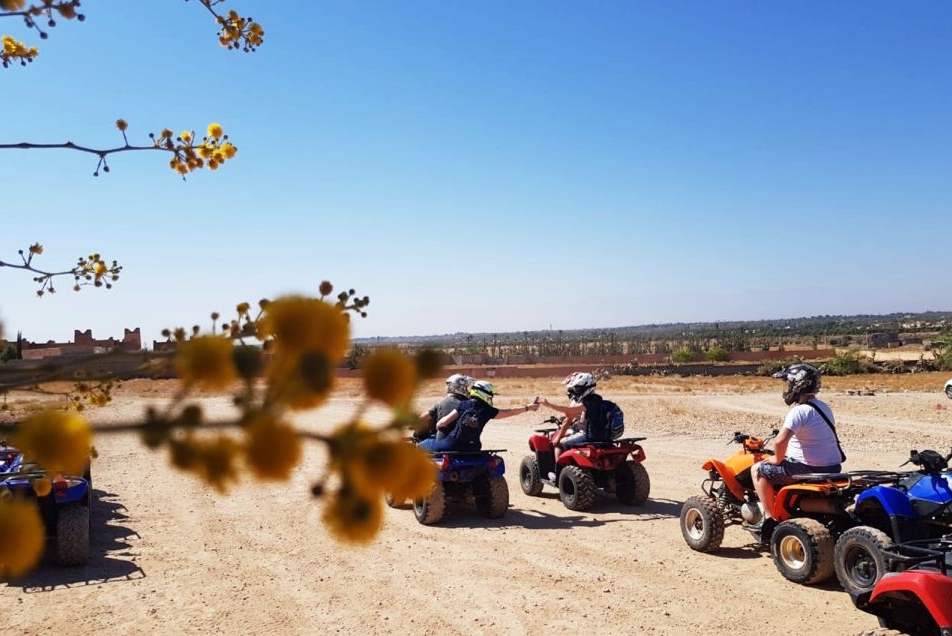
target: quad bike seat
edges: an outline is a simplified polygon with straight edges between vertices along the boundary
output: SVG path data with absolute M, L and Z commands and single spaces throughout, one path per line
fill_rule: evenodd
M 792 477 L 795 483 L 813 483 L 836 482 L 848 482 L 852 479 L 850 473 L 805 473 L 807 474 L 796 475 Z

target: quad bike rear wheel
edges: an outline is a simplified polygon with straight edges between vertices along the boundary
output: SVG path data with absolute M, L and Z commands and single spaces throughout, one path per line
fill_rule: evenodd
M 692 496 L 687 499 L 682 506 L 680 514 L 680 523 L 682 535 L 689 546 L 696 551 L 705 552 L 710 552 L 720 547 L 723 539 L 725 526 L 723 515 L 716 502 L 709 497 Z
M 646 469 L 641 463 L 630 460 L 618 465 L 615 470 L 616 496 L 620 502 L 630 505 L 640 505 L 647 501 L 650 491 L 650 480 Z
M 437 523 L 443 518 L 445 509 L 445 493 L 442 481 L 437 480 L 432 488 L 424 498 L 413 500 L 413 506 L 414 514 L 419 523 L 425 525 L 429 525 Z
M 523 457 L 520 467 L 520 483 L 523 491 L 526 495 L 533 496 L 538 496 L 543 491 L 543 484 L 541 480 L 541 474 L 538 459 L 533 455 Z
M 89 553 L 90 521 L 90 510 L 88 506 L 83 504 L 71 504 L 62 507 L 57 511 L 55 545 L 55 554 L 56 562 L 60 565 L 83 565 L 88 561 Z
M 830 530 L 817 520 L 808 518 L 798 518 L 785 521 L 777 525 L 772 534 L 770 541 L 771 552 L 776 566 L 783 576 L 793 582 L 809 585 L 826 581 L 833 573 L 834 541 Z
M 840 583 L 847 592 L 854 594 L 871 591 L 875 585 L 887 570 L 887 565 L 882 552 L 893 542 L 883 531 L 867 526 L 859 526 L 850 529 L 843 533 L 835 543 L 834 564 L 836 575 Z
M 481 516 L 487 518 L 502 518 L 508 509 L 509 501 L 508 485 L 503 476 L 478 479 L 473 485 L 476 511 Z
M 558 481 L 560 497 L 566 508 L 576 511 L 582 511 L 589 510 L 594 504 L 596 493 L 596 487 L 594 479 L 590 472 L 577 466 L 571 465 L 561 469 Z

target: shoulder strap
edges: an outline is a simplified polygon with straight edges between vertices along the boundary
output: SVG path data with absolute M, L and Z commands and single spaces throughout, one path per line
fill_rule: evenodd
M 830 419 L 826 415 L 814 402 L 808 400 L 806 403 L 814 409 L 828 425 L 832 431 L 840 454 L 841 462 L 846 460 L 845 454 L 843 451 L 834 425 Z

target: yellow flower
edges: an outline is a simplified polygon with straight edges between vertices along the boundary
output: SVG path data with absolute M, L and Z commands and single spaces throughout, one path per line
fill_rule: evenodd
M 228 141 L 221 146 L 221 150 L 228 159 L 230 159 L 234 157 L 238 149 Z
M 100 278 L 104 275 L 108 273 L 109 269 L 105 262 L 99 260 L 94 267 L 94 274 L 96 278 Z
M 208 124 L 207 132 L 207 136 L 212 139 L 219 139 L 223 134 L 223 129 L 219 124 L 215 123 Z
M 246 430 L 247 437 L 245 447 L 246 460 L 255 475 L 261 479 L 272 480 L 288 480 L 293 469 L 300 461 L 302 453 L 301 440 L 293 427 L 286 423 L 277 420 L 272 414 L 263 412 L 257 414 Z
M 383 492 L 390 492 L 396 500 L 402 501 L 424 496 L 433 485 L 436 473 L 434 464 L 430 456 L 405 441 L 383 441 L 378 438 L 368 442 L 362 452 L 358 452 L 347 462 L 345 470 L 347 478 L 351 480 L 357 490 L 369 497 L 378 497 Z
M 19 499 L 9 498 L 0 501 L 0 580 L 9 580 L 25 574 L 35 567 L 42 556 L 45 543 L 45 528 L 36 503 Z
M 416 384 L 416 367 L 412 360 L 395 348 L 384 348 L 376 351 L 362 360 L 361 367 L 364 384 L 369 397 L 385 403 L 392 407 L 404 406 L 411 398 Z
M 121 131 L 126 131 L 128 127 L 128 125 L 126 121 L 122 119 L 118 119 L 116 123 L 116 127 Z
M 192 140 L 192 133 L 188 131 L 184 131 L 180 133 L 180 137 L 183 142 L 188 143 Z
M 25 4 L 25 0 L 0 0 L 0 8 L 6 11 L 17 11 L 22 9 Z
M 181 344 L 175 358 L 175 368 L 180 378 L 188 385 L 198 384 L 211 389 L 224 389 L 236 380 L 237 374 L 234 362 L 234 346 L 231 340 L 220 336 L 199 336 Z
M 322 404 L 327 398 L 333 386 L 334 377 L 332 368 L 327 356 L 320 352 L 309 352 L 302 354 L 280 350 L 274 354 L 269 365 L 267 375 L 270 393 L 275 402 L 284 402 L 293 409 L 298 410 L 314 408 Z
M 14 437 L 14 443 L 31 459 L 48 471 L 63 471 L 70 474 L 82 475 L 89 459 L 92 442 L 91 432 L 87 421 L 77 413 L 65 411 L 42 411 L 25 419 Z
M 318 299 L 299 296 L 286 296 L 270 302 L 265 309 L 258 325 L 258 336 L 262 341 L 273 337 L 275 349 L 298 353 L 318 351 L 323 353 L 333 362 L 341 361 L 349 346 L 349 322 L 339 308 Z
M 35 255 L 41 255 L 43 252 L 43 246 L 38 243 L 33 243 L 29 248 L 30 254 Z
M 382 524 L 382 503 L 379 497 L 369 498 L 357 492 L 345 484 L 325 505 L 323 516 L 324 523 L 332 533 L 339 539 L 355 543 L 366 543 L 372 540 L 377 534 Z
M 41 477 L 33 480 L 32 485 L 35 494 L 39 497 L 44 497 L 50 494 L 52 487 L 52 483 L 50 479 L 46 477 Z

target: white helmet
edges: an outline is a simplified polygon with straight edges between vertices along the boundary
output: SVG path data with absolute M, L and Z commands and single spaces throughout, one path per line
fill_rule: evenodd
M 564 379 L 563 383 L 567 385 L 566 393 L 569 399 L 576 404 L 580 404 L 583 399 L 594 391 L 596 386 L 596 381 L 594 377 L 591 373 L 579 372 L 575 372 Z
M 450 376 L 445 380 L 447 394 L 455 394 L 464 397 L 468 395 L 470 387 L 474 381 L 472 377 L 457 373 Z

